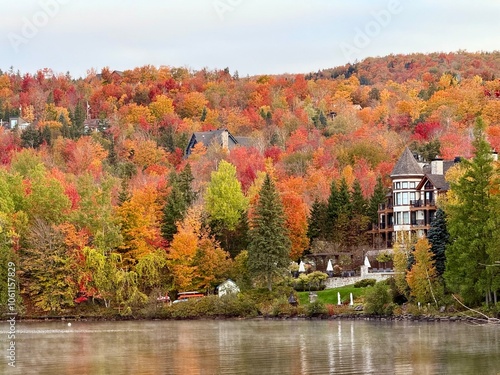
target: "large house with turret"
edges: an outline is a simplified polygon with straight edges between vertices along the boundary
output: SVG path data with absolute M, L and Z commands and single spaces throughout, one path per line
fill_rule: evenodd
M 420 238 L 426 236 L 437 209 L 437 201 L 450 188 L 445 179 L 445 174 L 450 167 L 460 161 L 460 157 L 447 161 L 438 158 L 428 163 L 419 160 L 418 156 L 413 155 L 407 147 L 396 164 L 390 176 L 391 180 L 391 185 L 386 198 L 386 202 L 379 206 L 378 215 L 378 223 L 372 231 L 374 248 L 390 248 L 399 237 L 405 235 Z

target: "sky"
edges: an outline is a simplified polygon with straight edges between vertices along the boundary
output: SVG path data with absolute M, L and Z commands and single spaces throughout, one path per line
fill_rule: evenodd
M 489 51 L 500 50 L 498 35 L 500 35 L 500 2 L 496 0 L 349 0 L 142 0 L 29 0 L 15 1 L 0 0 L 2 7 L 2 21 L 0 25 L 0 70 L 7 71 L 11 68 L 22 73 L 33 73 L 44 68 L 50 68 L 56 73 L 69 73 L 74 78 L 85 77 L 92 68 L 99 73 L 104 66 L 114 70 L 125 70 L 146 65 L 180 67 L 186 67 L 194 70 L 229 68 L 231 73 L 237 71 L 240 77 L 249 75 L 314 72 L 370 57 L 419 52 Z

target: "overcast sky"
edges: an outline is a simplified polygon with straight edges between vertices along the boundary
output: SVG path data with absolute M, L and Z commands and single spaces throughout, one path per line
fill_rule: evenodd
M 263 74 L 292 73 L 306 73 L 340 65 L 367 57 L 401 53 L 467 50 L 471 52 L 500 50 L 500 2 L 496 0 L 306 0 L 98 0 L 30 0 L 14 1 L 0 0 L 2 7 L 2 21 L 0 25 L 0 69 L 7 70 L 12 66 L 23 73 L 33 73 L 42 68 L 50 68 L 59 73 L 69 72 L 74 77 L 86 76 L 87 70 L 93 68 L 98 71 L 107 66 L 113 70 L 124 70 L 149 64 L 157 66 L 184 66 L 197 70 L 205 67 L 222 69 L 228 67 L 232 73 L 237 70 L 240 76 Z

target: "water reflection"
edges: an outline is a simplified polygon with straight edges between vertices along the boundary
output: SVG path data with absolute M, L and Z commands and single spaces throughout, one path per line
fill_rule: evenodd
M 500 370 L 500 326 L 479 327 L 458 323 L 420 323 L 400 322 L 334 321 L 223 321 L 73 322 L 71 328 L 62 322 L 33 323 L 17 322 L 16 355 L 18 367 L 12 369 L 3 362 L 0 373 L 11 374 L 118 374 L 352 374 L 497 374 Z M 0 325 L 0 337 L 7 337 L 7 324 Z

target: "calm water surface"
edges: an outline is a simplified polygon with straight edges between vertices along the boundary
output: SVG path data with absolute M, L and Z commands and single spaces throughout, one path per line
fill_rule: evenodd
M 424 323 L 402 322 L 336 321 L 162 321 L 140 322 L 72 322 L 70 327 L 64 322 L 16 322 L 16 368 L 9 367 L 4 354 L 0 369 L 1 374 L 37 374 L 44 375 L 73 374 L 77 375 L 124 374 L 353 374 L 500 374 L 500 326 L 473 326 L 462 323 Z M 2 321 L 0 328 L 2 353 L 8 352 L 7 325 Z

